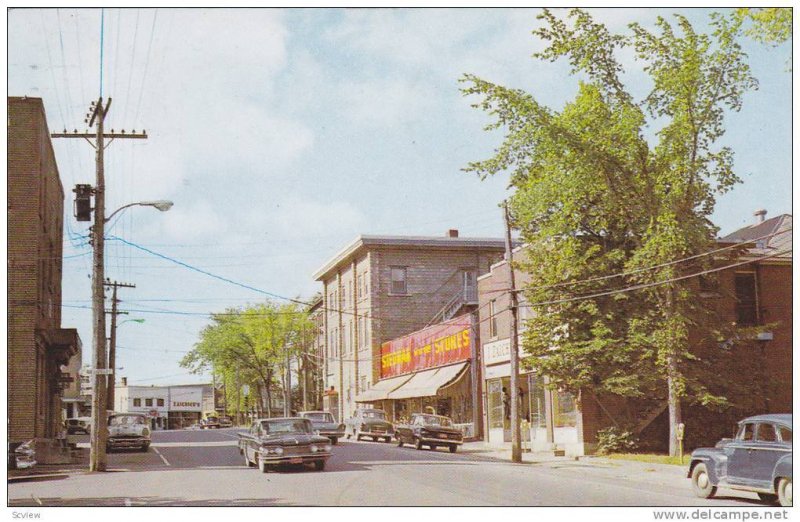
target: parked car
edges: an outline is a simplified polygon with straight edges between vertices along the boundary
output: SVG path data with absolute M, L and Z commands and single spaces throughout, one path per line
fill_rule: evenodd
M 219 429 L 220 425 L 219 416 L 214 412 L 208 412 L 204 414 L 202 421 L 201 419 L 200 425 L 201 429 Z
M 435 450 L 440 446 L 448 447 L 450 452 L 455 453 L 463 441 L 463 434 L 460 429 L 455 428 L 452 421 L 449 417 L 429 414 L 416 413 L 411 416 L 409 423 L 397 425 L 395 429 L 395 435 L 398 447 L 402 447 L 404 443 L 412 444 L 419 450 L 425 445 Z
M 770 414 L 746 418 L 739 422 L 738 430 L 734 439 L 723 439 L 713 448 L 697 448 L 692 454 L 688 473 L 695 495 L 704 498 L 711 498 L 716 492 L 718 487 L 755 492 L 764 501 L 778 502 L 783 506 L 792 506 L 792 414 Z
M 352 437 L 359 441 L 363 437 L 371 437 L 374 442 L 380 438 L 389 443 L 394 433 L 394 429 L 392 424 L 386 420 L 386 414 L 383 410 L 368 408 L 359 408 L 354 412 L 352 417 L 346 420 L 346 438 Z
M 219 424 L 221 428 L 228 428 L 233 426 L 233 423 L 230 417 L 226 416 L 221 416 L 219 419 Z
M 64 424 L 68 434 L 72 434 L 79 433 L 89 434 L 91 430 L 91 417 L 77 417 L 64 420 Z
M 326 462 L 331 455 L 331 447 L 328 438 L 313 434 L 313 427 L 310 420 L 298 417 L 262 419 L 253 422 L 248 432 L 239 432 L 239 452 L 244 456 L 245 464 L 249 467 L 258 466 L 263 473 L 282 464 L 295 464 L 300 465 L 313 464 L 316 469 L 320 471 L 324 470 Z
M 8 442 L 8 464 L 7 469 L 24 469 L 32 467 L 37 464 L 34 446 L 34 439 L 26 442 Z
M 109 415 L 108 422 L 108 438 L 106 446 L 106 451 L 111 451 L 117 449 L 124 449 L 135 448 L 146 453 L 151 443 L 150 429 L 148 426 L 148 420 L 146 415 L 137 413 L 117 413 Z
M 336 445 L 339 438 L 345 437 L 345 425 L 336 422 L 333 416 L 330 412 L 318 411 L 304 411 L 299 413 L 299 416 L 310 420 L 312 424 L 315 433 L 322 436 L 329 438 L 332 444 Z

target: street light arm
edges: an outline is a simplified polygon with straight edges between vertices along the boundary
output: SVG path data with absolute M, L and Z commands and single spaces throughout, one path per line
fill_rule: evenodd
M 130 207 L 135 206 L 152 206 L 161 211 L 166 211 L 170 209 L 173 205 L 173 201 L 163 200 L 159 200 L 155 201 L 149 201 L 130 203 L 123 206 L 114 211 L 114 212 L 104 219 L 104 223 L 108 223 L 113 217 L 113 216 Z

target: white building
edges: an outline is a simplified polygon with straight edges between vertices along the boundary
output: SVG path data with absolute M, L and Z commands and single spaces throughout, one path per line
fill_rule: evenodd
M 117 386 L 115 396 L 115 411 L 144 413 L 150 417 L 152 429 L 179 429 L 187 427 L 200 421 L 203 412 L 214 411 L 214 392 L 211 384 L 176 385 L 166 386 L 155 386 L 127 385 L 127 379 L 123 378 L 120 386 Z

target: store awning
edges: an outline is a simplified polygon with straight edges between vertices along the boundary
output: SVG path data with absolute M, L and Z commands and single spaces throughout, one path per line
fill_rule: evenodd
M 385 400 L 389 393 L 401 386 L 413 377 L 409 374 L 382 380 L 374 384 L 373 387 L 356 396 L 355 402 L 360 403 L 368 403 L 380 400 Z
M 411 379 L 400 387 L 396 389 L 388 394 L 388 399 L 404 399 L 416 397 L 422 397 L 435 396 L 440 388 L 444 387 L 458 380 L 463 374 L 467 366 L 468 362 L 464 362 L 456 364 L 415 373 Z

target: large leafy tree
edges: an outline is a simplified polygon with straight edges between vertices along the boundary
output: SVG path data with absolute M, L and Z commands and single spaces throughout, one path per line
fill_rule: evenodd
M 673 23 L 659 17 L 654 32 L 632 23 L 628 34 L 614 34 L 577 8 L 564 21 L 546 9 L 539 17 L 545 25 L 534 33 L 548 44 L 536 57 L 549 62 L 565 57 L 581 80 L 576 98 L 559 111 L 543 106 L 532 94 L 498 85 L 472 75 L 465 75 L 463 93 L 480 98 L 475 105 L 495 117 L 488 130 L 504 129 L 507 135 L 493 157 L 469 164 L 467 170 L 484 177 L 510 171 L 512 219 L 529 247 L 521 267 L 531 275 L 524 297 L 535 307 L 536 318 L 529 322 L 524 344 L 534 367 L 549 376 L 553 385 L 579 393 L 585 387 L 629 397 L 665 397 L 669 404 L 671 453 L 676 453 L 674 430 L 681 421 L 680 401 L 689 399 L 708 405 L 725 405 L 726 397 L 694 375 L 703 364 L 689 335 L 713 342 L 732 335 L 727 326 L 698 298 L 697 283 L 679 279 L 681 275 L 710 266 L 709 257 L 698 256 L 691 264 L 673 262 L 712 250 L 717 230 L 709 220 L 717 197 L 739 181 L 733 171 L 733 152 L 716 144 L 724 132 L 724 113 L 740 109 L 744 93 L 757 87 L 737 41 L 742 19 L 712 15 L 713 34 L 698 34 L 686 18 L 677 15 Z M 636 100 L 625 84 L 618 51 L 626 47 L 634 50 L 652 87 L 644 99 Z M 637 284 L 643 288 L 635 292 L 615 292 Z
M 237 387 L 247 383 L 261 400 L 256 402 L 259 410 L 262 403 L 271 404 L 273 386 L 280 383 L 286 397 L 289 393 L 286 376 L 289 369 L 289 360 L 297 357 L 304 348 L 302 335 L 312 328 L 306 313 L 296 304 L 279 305 L 269 302 L 237 308 L 232 308 L 221 314 L 212 314 L 211 324 L 205 327 L 200 334 L 200 339 L 193 349 L 182 358 L 181 365 L 195 372 L 211 369 L 215 375 L 228 385 Z M 241 411 L 243 404 L 236 404 L 237 411 Z

